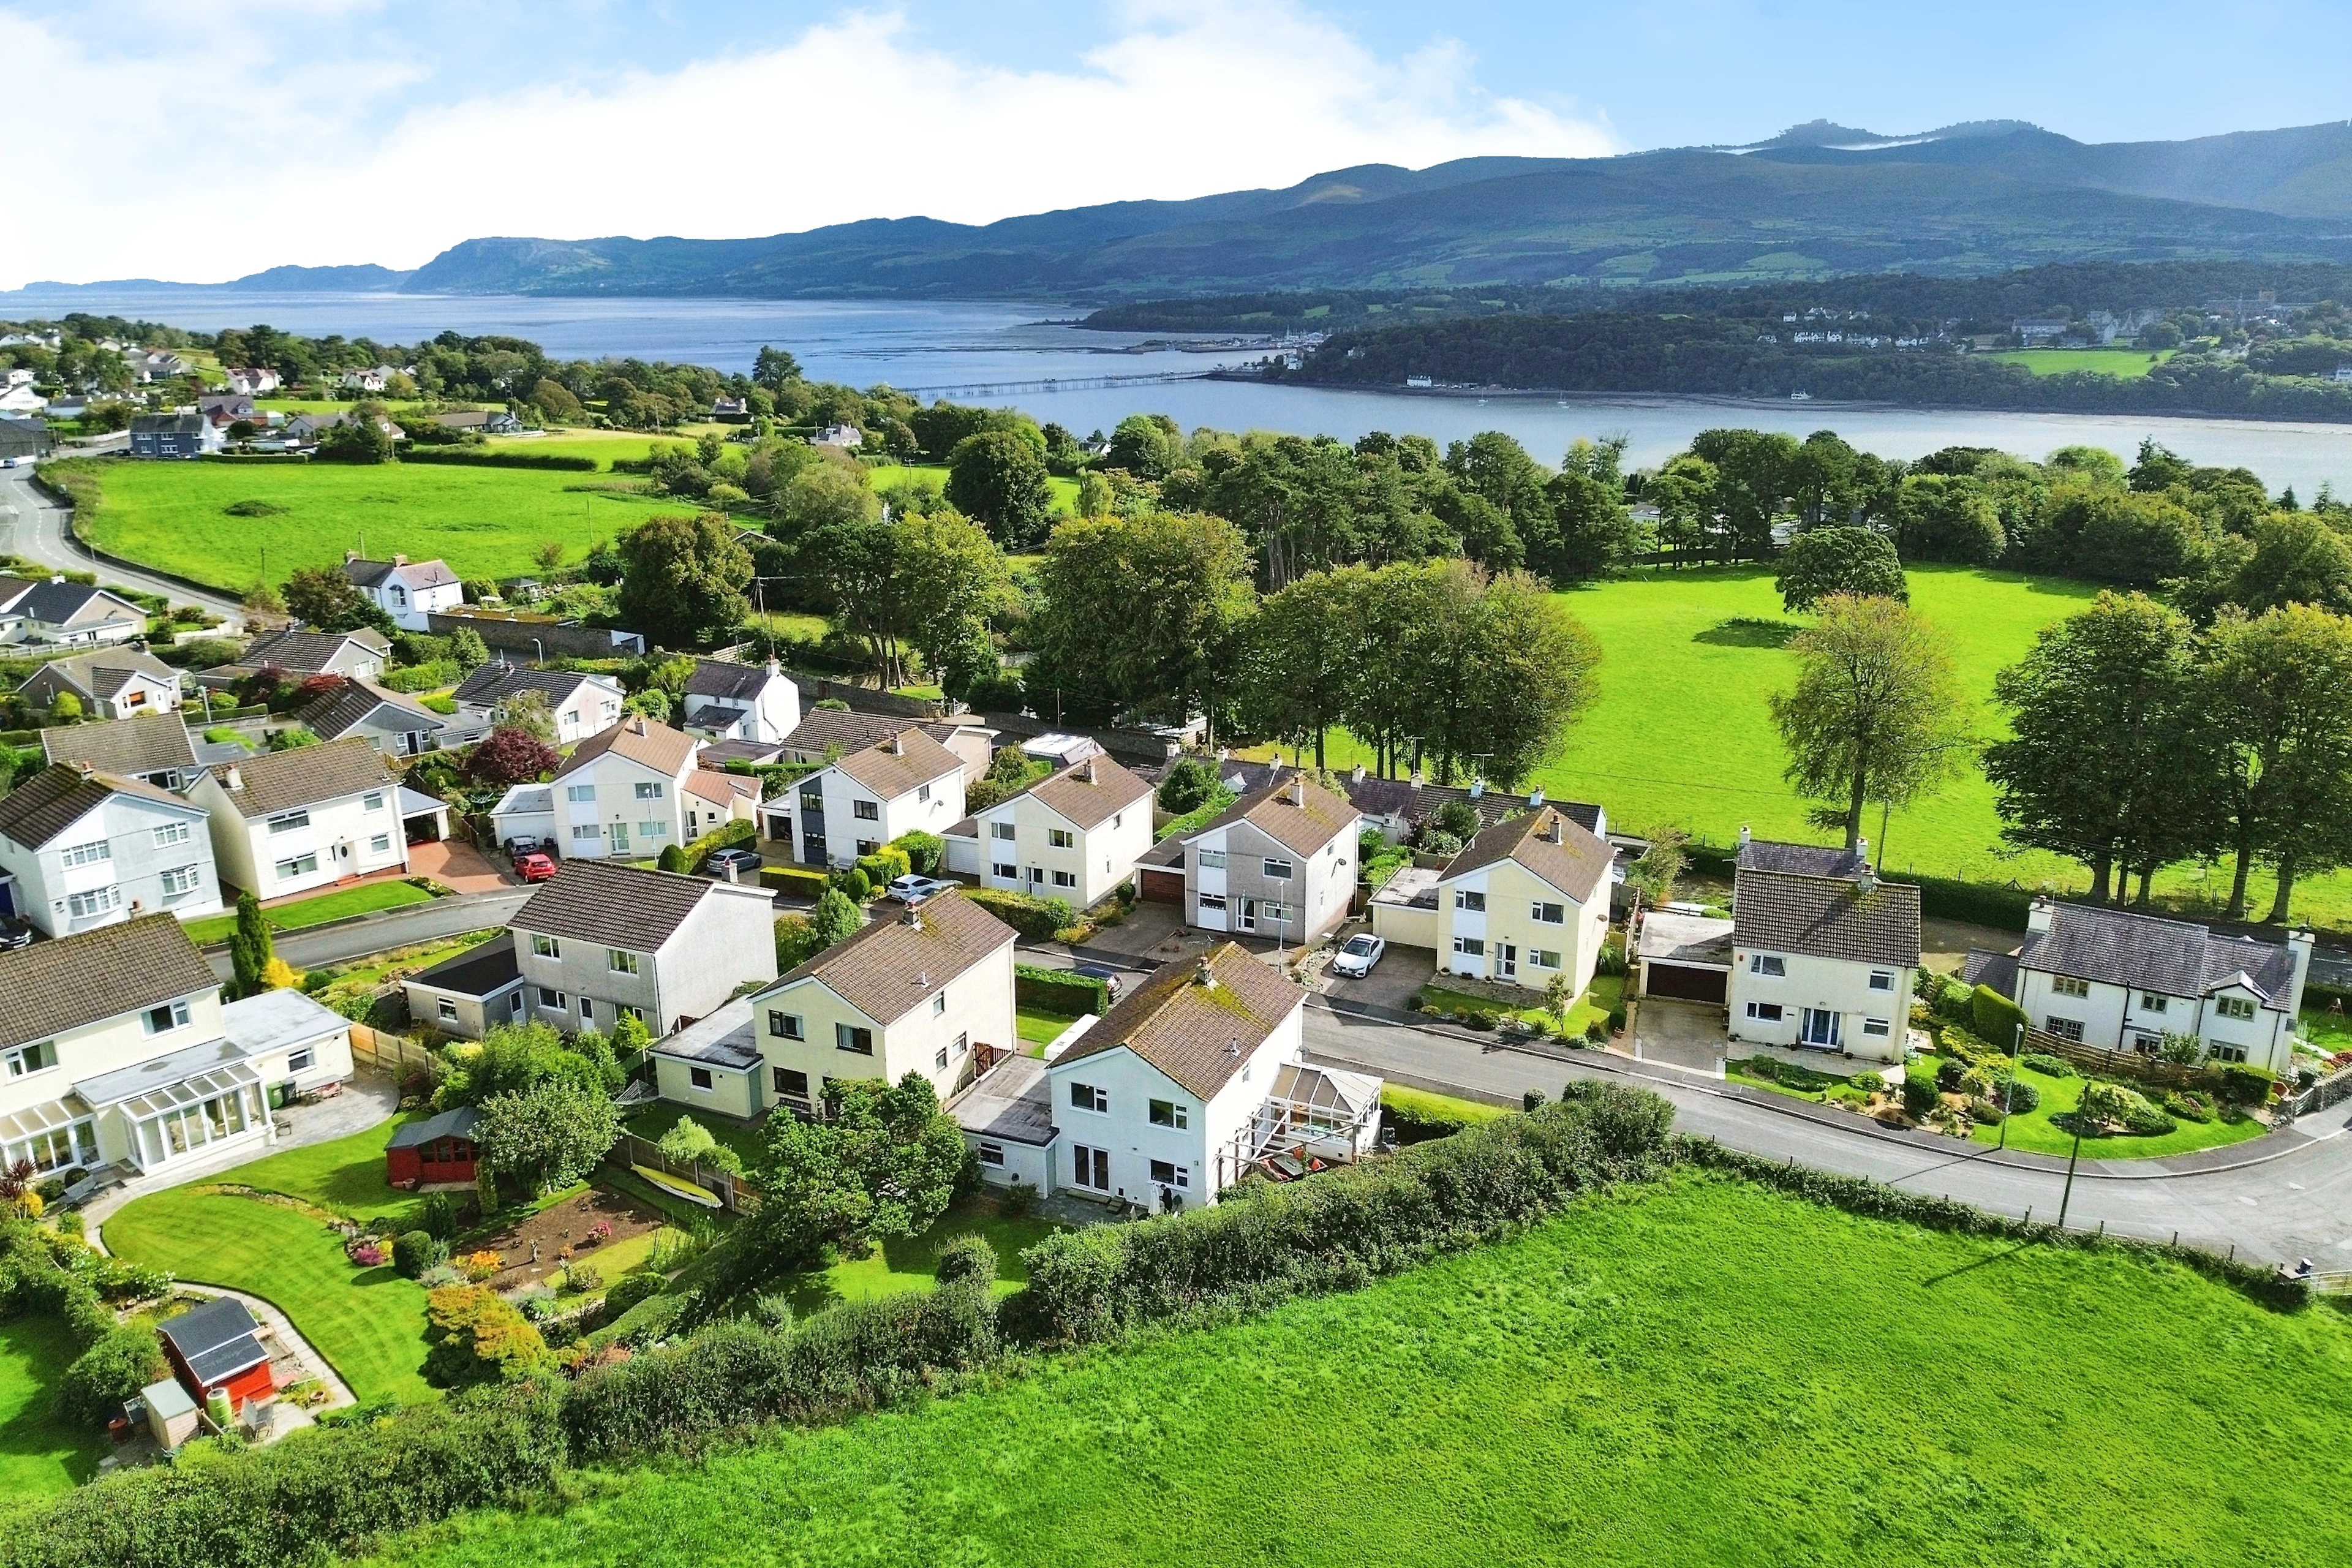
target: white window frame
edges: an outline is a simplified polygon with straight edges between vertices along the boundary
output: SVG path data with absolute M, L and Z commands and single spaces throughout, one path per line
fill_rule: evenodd
M 658 781 L 637 781 L 634 787 L 634 797 L 640 800 L 658 800 L 666 798 L 663 784 Z
M 1767 978 L 1786 978 L 1786 968 L 1784 956 L 1778 954 L 1754 953 L 1750 955 L 1749 971 L 1752 975 Z
M 1070 830 L 1058 828 L 1048 828 L 1049 847 L 1065 849 L 1076 847 L 1076 834 Z
M 1457 910 L 1482 913 L 1486 911 L 1486 896 L 1483 890 L 1458 889 L 1454 892 L 1454 906 Z
M 992 838 L 1010 841 L 1016 839 L 1017 828 L 1016 823 L 1006 821 L 992 821 L 990 825 Z
M 381 812 L 384 807 L 385 798 L 383 791 L 371 791 L 362 796 L 362 810 L 368 813 Z
M 273 836 L 300 830 L 310 826 L 310 813 L 306 807 L 275 815 L 266 819 L 267 831 Z
M 1891 1021 L 1884 1018 L 1866 1017 L 1863 1021 L 1862 1034 L 1868 1038 L 1883 1039 L 1891 1037 Z
M 26 1077 L 55 1069 L 59 1065 L 54 1039 L 44 1039 L 0 1051 L 0 1064 L 5 1064 L 5 1077 L 11 1079 Z
M 635 975 L 639 973 L 639 954 L 624 950 L 607 949 L 607 968 L 610 973 Z
M 561 939 L 551 935 L 532 933 L 530 938 L 531 955 L 561 961 L 562 956 Z
M 1002 880 L 1020 881 L 1020 868 L 1015 863 L 998 862 L 992 864 L 992 875 Z
M 1148 1101 L 1148 1120 L 1151 1125 L 1180 1130 L 1188 1130 L 1190 1107 L 1188 1102 L 1152 1099 Z
M 1542 900 L 1532 900 L 1530 919 L 1535 922 L 1564 926 L 1567 922 L 1565 904 Z
M 1292 879 L 1296 868 L 1292 860 L 1265 858 L 1262 859 L 1262 874 L 1265 879 L 1277 880 L 1287 880 Z
M 1892 993 L 1895 989 L 1895 982 L 1894 973 L 1890 971 L 1873 970 L 1869 975 L 1868 987 L 1873 992 Z
M 1483 958 L 1485 954 L 1485 943 L 1482 938 L 1456 936 L 1452 940 L 1452 952 L 1460 955 Z
M 1748 1001 L 1746 1005 L 1746 1016 L 1750 1021 L 1779 1023 L 1785 1022 L 1785 1011 L 1782 1004 L 1775 1002 Z
M 1109 1114 L 1110 1101 L 1108 1088 L 1074 1080 L 1070 1083 L 1067 1101 L 1071 1108 L 1105 1115 Z
M 191 1017 L 189 1005 L 184 998 L 144 1008 L 141 1015 L 143 1032 L 152 1037 L 188 1026 Z M 163 1021 L 159 1023 L 157 1015 L 163 1015 Z
M 121 906 L 121 897 L 119 885 L 110 884 L 103 887 L 69 894 L 67 902 L 70 918 L 80 919 L 109 912 Z
M 2052 974 L 2049 982 L 2051 993 L 2054 995 L 2076 999 L 2087 998 L 2090 984 L 2083 978 L 2059 974 Z
M 2084 1024 L 2079 1020 L 2050 1016 L 2045 1018 L 2043 1032 L 2063 1040 L 2076 1044 L 2082 1043 L 2084 1037 Z
M 2251 1021 L 2256 1016 L 2257 1005 L 2251 998 L 2221 996 L 2215 998 L 2216 1011 L 2221 1017 L 2242 1022 Z
M 1077 883 L 1076 873 L 1062 869 L 1054 869 L 1051 874 L 1053 885 L 1059 888 L 1075 889 Z
M 1200 869 L 1205 870 L 1213 869 L 1222 870 L 1227 868 L 1227 854 L 1225 850 L 1202 848 L 1197 851 L 1197 863 Z
M 389 834 L 379 834 L 372 837 L 370 842 L 370 852 L 373 854 L 389 852 L 390 845 Z
M 59 852 L 59 859 L 62 866 L 68 868 L 111 860 L 110 841 L 102 838 L 68 847 Z
M 167 847 L 189 842 L 192 836 L 191 825 L 184 821 L 175 821 L 156 826 L 151 831 L 154 847 Z
M 567 785 L 567 802 L 573 804 L 593 804 L 596 798 L 595 785 L 592 783 L 584 784 Z

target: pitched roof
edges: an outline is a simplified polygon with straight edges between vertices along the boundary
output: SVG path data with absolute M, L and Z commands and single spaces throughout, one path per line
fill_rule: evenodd
M 747 665 L 726 660 L 696 659 L 694 671 L 684 687 L 685 694 L 748 701 L 756 698 L 772 680 L 783 678 L 764 665 Z
M 509 922 L 516 930 L 595 943 L 642 953 L 658 949 L 720 884 L 706 879 L 590 859 L 563 861 L 555 878 L 541 885 Z
M 1865 864 L 1861 851 L 1842 847 L 1814 846 L 1749 838 L 1741 845 L 1736 863 L 1737 869 L 1778 872 L 1815 877 L 1853 879 L 1860 875 Z
M 0 1047 L 17 1045 L 216 987 L 220 983 L 173 915 L 157 913 L 0 953 Z
M 337 740 L 367 720 L 380 708 L 390 707 L 399 713 L 408 731 L 418 732 L 446 728 L 449 721 L 409 698 L 362 680 L 353 679 L 336 691 L 326 693 L 300 710 L 299 721 L 323 740 Z
M 1455 800 L 1467 804 L 1479 814 L 1483 826 L 1491 826 L 1512 814 L 1548 805 L 1590 832 L 1597 833 L 1602 817 L 1597 804 L 1569 801 L 1539 801 L 1531 796 L 1491 789 L 1472 790 L 1463 786 L 1412 783 L 1409 780 L 1383 779 L 1367 773 L 1364 777 L 1342 776 L 1341 787 L 1352 804 L 1365 816 L 1391 816 L 1406 822 L 1419 821 Z
M 185 724 L 176 712 L 162 712 L 119 720 L 41 730 L 44 754 L 48 761 L 82 763 L 103 772 L 123 774 L 142 774 L 179 768 L 194 769 L 196 760 Z
M 1049 774 L 1008 799 L 1025 794 L 1075 824 L 1081 830 L 1090 829 L 1151 795 L 1151 784 L 1105 754 L 1099 754 Z
M 351 737 L 284 752 L 260 752 L 238 762 L 217 764 L 208 770 L 243 816 L 253 819 L 391 786 L 396 782 L 381 756 L 364 739 Z
M 761 781 L 755 776 L 738 775 L 714 770 L 697 768 L 688 773 L 681 786 L 688 793 L 721 805 L 732 805 L 735 801 L 748 799 L 756 804 L 762 794 Z
M 816 708 L 803 714 L 799 724 L 780 743 L 784 750 L 821 754 L 831 746 L 845 751 L 874 744 L 910 727 L 905 717 Z M 914 725 L 935 740 L 943 741 L 960 726 L 944 723 L 920 723 Z
M 643 764 L 674 778 L 689 763 L 698 744 L 694 737 L 640 715 L 631 717 L 581 742 L 557 773 L 558 778 L 565 777 L 609 752 Z
M 1225 812 L 1182 839 L 1186 844 L 1237 822 L 1246 821 L 1302 857 L 1313 855 L 1340 833 L 1351 831 L 1360 816 L 1349 801 L 1295 773 L 1289 779 L 1241 796 Z
M 0 833 L 28 848 L 38 849 L 117 794 L 128 795 L 200 815 L 202 809 L 165 791 L 142 782 L 59 763 L 45 769 L 0 799 Z
M 257 1339 L 257 1323 L 242 1301 L 226 1296 L 211 1299 L 158 1327 L 158 1332 L 173 1347 L 200 1387 L 214 1387 L 268 1359 Z
M 1907 967 L 1916 965 L 1920 957 L 1919 889 L 1914 885 L 1874 880 L 1866 891 L 1862 880 L 1741 868 L 1737 874 L 1734 904 L 1735 940 L 1739 945 L 1832 959 Z
M 882 742 L 842 754 L 832 765 L 854 782 L 887 801 L 962 768 L 962 760 L 917 726 L 908 726 Z
M 444 562 L 438 559 L 412 562 L 381 562 L 354 558 L 347 560 L 341 569 L 346 579 L 360 588 L 374 589 L 395 580 L 413 590 L 454 584 L 459 581 Z
M 405 1123 L 394 1131 L 384 1146 L 388 1149 L 415 1147 L 429 1143 L 444 1136 L 469 1137 L 481 1114 L 477 1107 L 467 1105 L 454 1108 L 432 1116 Z
M 1203 1100 L 1213 1098 L 1276 1029 L 1304 1003 L 1304 989 L 1229 941 L 1213 947 L 1195 960 L 1173 960 L 1131 991 L 1057 1059 L 1056 1068 L 1123 1046 Z
M 1014 941 L 1014 931 L 958 890 L 933 896 L 911 910 L 896 900 L 883 900 L 875 906 L 875 919 L 862 929 L 791 972 L 761 994 L 813 978 L 887 1028 L 936 992 Z
M 1444 868 L 1440 881 L 1450 880 L 1505 860 L 1514 861 L 1580 903 L 1590 901 L 1596 889 L 1605 888 L 1614 856 L 1609 845 L 1559 809 L 1545 806 L 1485 828 Z
M 28 591 L 17 596 L 9 606 L 10 613 L 46 624 L 61 625 L 81 613 L 94 599 L 110 599 L 135 616 L 143 616 L 145 613 L 118 595 L 90 584 L 52 579 L 35 583 Z
M 205 417 L 200 413 L 167 413 L 163 414 L 145 414 L 133 416 L 129 429 L 131 434 L 193 434 L 202 430 Z
M 527 690 L 544 692 L 552 703 L 572 694 L 582 682 L 596 679 L 582 672 L 537 669 L 530 667 L 494 662 L 479 667 L 465 678 L 452 693 L 461 704 L 488 706 Z
M 389 643 L 379 634 L 367 629 L 348 633 L 319 632 L 288 628 L 257 637 L 235 663 L 237 668 L 257 668 L 273 667 L 308 675 L 327 672 L 331 662 L 351 644 L 380 658 L 389 653 Z
M 2286 946 L 2242 937 L 2218 936 L 2203 924 L 2074 903 L 2053 904 L 2050 931 L 2031 934 L 2018 955 L 2019 967 L 2173 995 L 2200 996 L 2234 982 L 2241 976 L 2274 1008 L 2284 1008 L 2293 988 L 2295 957 Z
M 48 661 L 17 689 L 24 690 L 51 673 L 78 689 L 101 699 L 112 698 L 136 675 L 145 674 L 177 689 L 181 680 L 181 672 L 146 653 L 128 648 L 109 648 Z

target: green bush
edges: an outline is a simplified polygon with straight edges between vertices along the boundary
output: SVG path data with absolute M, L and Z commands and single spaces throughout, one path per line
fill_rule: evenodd
M 1055 932 L 1072 923 L 1075 914 L 1066 901 L 1059 899 L 1041 900 L 1013 891 L 982 889 L 970 891 L 966 896 L 996 916 L 1022 936 L 1033 942 L 1052 941 Z
M 1015 963 L 1015 1001 L 1057 1013 L 1102 1016 L 1109 1011 L 1108 985 L 1102 979 L 1068 971 L 1023 963 Z
M 1489 1031 L 1496 1028 L 1497 1019 L 1496 1013 L 1484 1008 L 1472 1007 L 1464 1013 L 1462 1021 L 1466 1027 L 1475 1031 Z
M 443 1385 L 457 1385 L 485 1378 L 515 1378 L 542 1368 L 548 1360 L 545 1341 L 514 1304 L 483 1285 L 446 1286 L 428 1294 L 429 1348 L 425 1366 L 426 1375 Z M 411 1232 L 396 1240 L 396 1247 L 423 1232 Z
M 832 878 L 832 886 L 841 891 L 855 902 L 864 902 L 872 892 L 874 885 L 870 878 L 862 868 L 853 867 L 847 869 L 836 872 Z
M 772 889 L 814 900 L 820 898 L 832 884 L 830 879 L 822 871 L 800 868 L 770 866 L 762 868 L 760 875 L 762 885 Z
M 2025 1068 L 2052 1078 L 2067 1079 L 2076 1076 L 2075 1068 L 2064 1058 L 2042 1053 L 2028 1052 L 2019 1058 L 2019 1065 Z
M 107 1328 L 65 1369 L 58 1391 L 58 1409 L 67 1420 L 87 1427 L 99 1426 L 121 1413 L 122 1403 L 145 1386 L 168 1375 L 168 1368 L 153 1333 L 143 1328 L 124 1325 Z
M 885 847 L 902 852 L 911 873 L 930 878 L 939 874 L 944 858 L 944 840 L 938 836 L 919 829 L 900 835 Z
M 1872 1095 L 1883 1091 L 1885 1087 L 1885 1079 L 1882 1074 L 1872 1070 L 1865 1070 L 1853 1075 L 1850 1080 L 1851 1087 L 1865 1095 Z
M 395 1237 L 392 1257 L 396 1269 L 404 1277 L 415 1279 L 426 1269 L 447 1260 L 447 1248 L 446 1244 L 427 1230 L 419 1228 L 402 1233 Z
M 576 472 L 597 472 L 597 462 L 590 457 L 480 447 L 441 447 L 411 448 L 399 458 L 404 464 L 435 464 L 491 467 Z
M 871 890 L 879 892 L 896 879 L 910 874 L 909 861 L 906 852 L 892 846 L 885 846 L 874 854 L 856 858 L 856 868 L 866 875 Z
M 421 1228 L 436 1238 L 446 1243 L 456 1235 L 457 1220 L 457 1205 L 448 1193 L 436 1192 L 425 1194 L 419 1205 L 419 1224 Z
M 1977 1122 L 1987 1125 L 1998 1125 L 2005 1117 L 1997 1100 L 1976 1095 L 1969 1100 L 1969 1115 Z
M 1915 1121 L 1922 1120 L 1934 1110 L 1938 1102 L 1938 1094 L 1935 1079 L 1931 1077 L 1914 1072 L 1906 1075 L 1903 1087 L 1903 1101 L 1906 1113 Z
M 662 1293 L 667 1282 L 661 1275 L 648 1270 L 626 1275 L 612 1284 L 606 1291 L 604 1300 L 607 1321 L 617 1318 L 640 1303 Z
M 656 859 L 656 869 L 678 875 L 690 870 L 691 865 L 683 847 L 674 842 L 664 847 Z
M 2240 1105 L 2259 1105 L 2267 1101 L 2275 1081 L 2270 1075 L 2256 1068 L 2241 1063 L 2224 1065 L 2221 1069 L 2221 1092 L 2228 1100 Z
M 1990 986 L 1979 984 L 1974 988 L 1971 997 L 1972 1027 L 1977 1035 L 2003 1051 L 2010 1050 L 2021 1037 L 2018 1031 L 2028 1024 L 2028 1016 L 2020 1005 Z
M 998 1259 L 992 1245 L 982 1235 L 968 1234 L 952 1238 L 940 1247 L 935 1259 L 934 1277 L 940 1286 L 963 1285 L 984 1291 L 993 1285 L 998 1270 Z
M 2163 1109 L 2168 1113 L 2179 1119 L 2200 1124 L 2209 1123 L 2213 1118 L 2213 1110 L 2210 1103 L 2200 1097 L 2186 1091 L 2178 1091 L 2166 1095 L 2162 1102 Z

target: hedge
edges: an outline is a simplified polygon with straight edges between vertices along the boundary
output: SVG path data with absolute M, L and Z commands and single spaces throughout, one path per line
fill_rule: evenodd
M 549 453 L 455 447 L 419 447 L 402 454 L 402 463 L 430 463 L 578 472 L 598 472 L 598 464 L 593 458 Z
M 870 889 L 878 893 L 892 880 L 910 874 L 909 858 L 905 851 L 893 845 L 886 845 L 873 854 L 858 857 L 855 862 L 856 868 L 865 873 Z
M 2030 1019 L 2024 1009 L 2013 1001 L 1988 985 L 1979 984 L 1972 989 L 1969 1001 L 1973 1032 L 2000 1050 L 2014 1049 L 2021 1037 L 2017 1031 L 2030 1025 Z
M 1064 1014 L 1102 1016 L 1109 1012 L 1108 988 L 1104 979 L 1070 971 L 1022 963 L 1015 963 L 1015 1002 L 1032 1004 L 1047 1010 Z
M 732 819 L 684 847 L 688 869 L 699 867 L 707 857 L 715 851 L 749 842 L 756 837 L 756 824 L 750 818 Z
M 205 462 L 244 465 L 274 465 L 304 464 L 311 460 L 307 455 L 292 453 L 237 453 L 218 452 L 201 454 L 198 460 Z
M 1322 1173 L 1310 1181 L 1281 1184 L 1251 1181 L 1223 1194 L 1218 1205 L 1117 1226 L 1096 1226 L 1052 1236 L 1023 1254 L 1029 1281 L 1024 1305 L 1053 1336 L 1074 1342 L 1103 1338 L 1130 1327 L 1186 1317 L 1205 1309 L 1263 1306 L 1304 1292 L 1351 1289 L 1442 1254 L 1487 1241 L 1557 1209 L 1580 1192 L 1614 1182 L 1652 1177 L 1659 1172 L 1672 1107 L 1656 1094 L 1623 1085 L 1570 1083 L 1559 1102 L 1403 1150 L 1393 1158 Z
M 828 876 L 821 870 L 793 867 L 767 866 L 761 870 L 761 884 L 771 889 L 806 897 L 812 900 L 819 899 L 831 886 Z
M 1074 917 L 1067 903 L 1060 900 L 1038 900 L 1021 893 L 1000 889 L 974 889 L 966 895 L 1015 930 L 1023 937 L 1033 942 L 1050 942 Z

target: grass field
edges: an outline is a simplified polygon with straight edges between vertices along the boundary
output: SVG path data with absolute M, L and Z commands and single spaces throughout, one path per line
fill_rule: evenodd
M 837 1301 L 864 1300 L 933 1287 L 939 1247 L 956 1237 L 975 1233 L 987 1238 L 998 1258 L 998 1294 L 1009 1293 L 1027 1279 L 1019 1254 L 1063 1226 L 1042 1217 L 1008 1217 L 997 1212 L 993 1198 L 984 1194 L 956 1205 L 932 1229 L 917 1237 L 886 1240 L 863 1259 L 845 1260 L 803 1280 L 792 1292 L 802 1310 L 814 1310 Z
M 2173 1266 L 1955 1237 L 1850 1217 L 1737 1184 L 1691 1176 L 1661 1189 L 1591 1203 L 1521 1237 L 1342 1297 L 1298 1301 L 1251 1321 L 1047 1363 L 1003 1387 L 769 1441 L 701 1464 L 591 1478 L 562 1513 L 483 1514 L 394 1539 L 379 1561 L 434 1568 L 748 1563 L 1284 1564 L 1290 1568 L 1724 1565 L 2331 1564 L 2352 1559 L 2352 1522 L 2326 1488 L 2296 1483 L 2336 1443 L 2352 1388 L 2352 1326 L 2333 1310 L 2275 1317 Z
M 2038 377 L 2073 372 L 2089 372 L 2120 379 L 2145 379 L 2153 366 L 2170 358 L 2175 350 L 2102 349 L 2047 349 L 1994 352 L 1979 357 L 2023 365 Z
M 869 469 L 870 483 L 877 490 L 911 481 L 936 491 L 944 486 L 949 470 L 945 464 L 892 464 L 875 465 Z M 1048 481 L 1055 511 L 1075 515 L 1078 493 L 1078 480 L 1049 475 Z
M 341 919 L 432 900 L 434 894 L 401 879 L 364 884 L 263 910 L 265 919 L 275 930 L 292 931 Z M 191 940 L 201 945 L 227 939 L 235 929 L 236 916 L 234 912 L 184 923 Z
M 18 1500 L 68 1489 L 90 1479 L 109 1445 L 103 1432 L 82 1429 L 61 1419 L 54 1406 L 59 1375 L 78 1352 L 61 1316 L 37 1313 L 0 1323 L 0 1509 Z
M 1671 823 L 1716 846 L 1733 845 L 1743 822 L 1761 837 L 1817 840 L 1805 820 L 1805 805 L 1782 782 L 1785 756 L 1766 699 L 1792 681 L 1794 658 L 1774 635 L 1727 624 L 1736 618 L 1782 619 L 1769 566 L 1656 571 L 1569 593 L 1563 599 L 1601 644 L 1598 701 L 1570 732 L 1559 757 L 1529 778 L 1551 797 L 1603 803 L 1616 829 L 1637 832 Z M 2000 720 L 1990 700 L 1994 673 L 2025 655 L 2040 628 L 2084 606 L 2096 595 L 2095 585 L 2064 579 L 1933 565 L 1909 568 L 1911 604 L 1945 634 L 1979 735 L 1992 738 Z M 1888 868 L 1991 882 L 2086 887 L 2088 875 L 2079 864 L 2003 846 L 1990 784 L 1973 769 L 1933 798 L 1893 815 L 1885 841 Z M 2352 924 L 2352 878 L 2340 873 L 2298 884 L 2295 914 L 2328 924 Z M 2181 868 L 2158 877 L 2158 891 L 2218 904 L 2228 893 L 2227 865 L 2204 877 Z M 1334 770 L 1370 758 L 1342 734 L 1326 752 Z M 2267 908 L 2269 882 L 2256 871 L 2257 908 Z M 1865 824 L 1874 846 L 1881 837 L 1875 809 Z
M 1049 1044 L 1075 1021 L 1076 1016 L 1025 1005 L 1016 1005 L 1016 1019 L 1019 1037 L 1024 1043 L 1041 1048 Z

